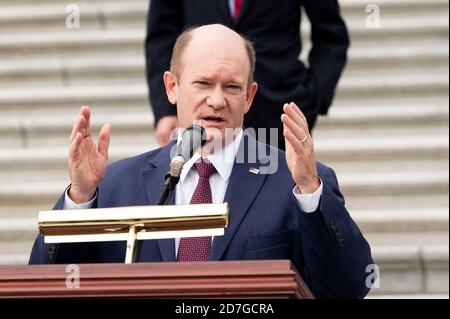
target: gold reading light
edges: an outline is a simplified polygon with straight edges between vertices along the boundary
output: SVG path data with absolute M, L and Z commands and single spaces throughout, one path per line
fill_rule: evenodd
M 220 236 L 224 234 L 224 229 L 229 225 L 229 203 L 217 204 L 180 205 L 162 206 L 137 206 L 95 209 L 41 211 L 38 218 L 39 232 L 43 234 L 45 243 L 66 243 L 112 241 L 127 241 L 127 246 L 125 262 L 131 264 L 136 241 L 140 240 L 189 237 Z

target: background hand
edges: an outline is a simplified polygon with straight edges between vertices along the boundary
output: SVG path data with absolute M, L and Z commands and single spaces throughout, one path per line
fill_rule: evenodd
M 166 145 L 170 142 L 170 139 L 172 131 L 178 127 L 178 120 L 176 116 L 166 116 L 161 118 L 158 122 L 156 126 L 156 138 L 158 143 L 160 147 L 162 147 Z

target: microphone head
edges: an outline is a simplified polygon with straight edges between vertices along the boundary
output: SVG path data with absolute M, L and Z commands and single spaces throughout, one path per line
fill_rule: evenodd
M 195 124 L 188 127 L 183 131 L 182 135 L 182 139 L 178 146 L 177 150 L 177 154 L 183 157 L 186 163 L 188 161 L 198 149 L 204 146 L 207 140 L 207 134 L 205 129 L 201 125 Z

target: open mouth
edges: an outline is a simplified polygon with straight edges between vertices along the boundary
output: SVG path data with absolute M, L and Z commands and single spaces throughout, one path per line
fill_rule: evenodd
M 221 123 L 225 122 L 224 119 L 223 119 L 219 117 L 211 116 L 206 116 L 208 117 L 203 117 L 202 120 L 209 122 L 217 123 Z

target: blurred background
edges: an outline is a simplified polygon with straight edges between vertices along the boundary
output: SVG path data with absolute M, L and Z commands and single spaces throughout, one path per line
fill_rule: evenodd
M 408 298 L 412 297 L 449 298 L 449 0 L 340 0 L 342 13 L 349 29 L 352 43 L 349 53 L 349 61 L 328 116 L 320 118 L 314 133 L 317 158 L 335 169 L 350 212 L 371 244 L 374 260 L 379 265 L 381 274 L 380 287 L 372 290 L 369 298 Z M 37 230 L 37 217 L 39 210 L 50 210 L 68 183 L 66 156 L 71 128 L 82 105 L 90 106 L 93 114 L 92 123 L 97 132 L 102 123 L 109 122 L 113 124 L 110 152 L 113 161 L 143 152 L 157 147 L 145 76 L 144 43 L 149 0 L 0 0 L 0 264 L 26 264 Z M 78 5 L 81 14 L 80 28 L 66 28 L 66 19 L 73 11 L 65 12 L 70 3 Z M 308 42 L 308 22 L 304 20 L 303 39 Z M 381 20 L 374 20 L 378 9 Z

